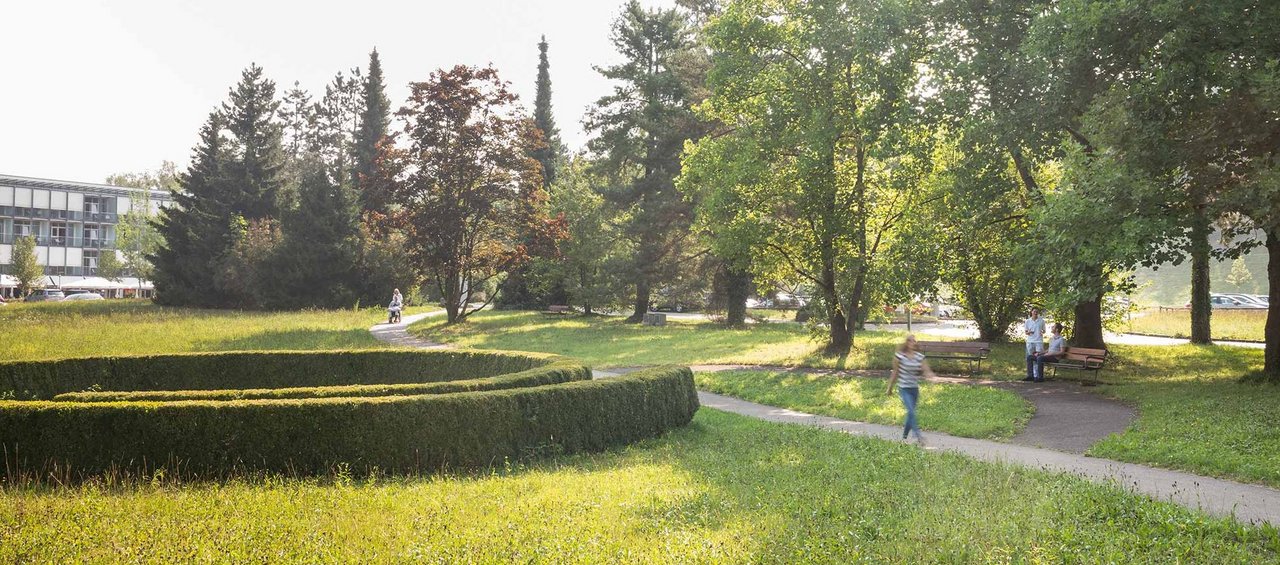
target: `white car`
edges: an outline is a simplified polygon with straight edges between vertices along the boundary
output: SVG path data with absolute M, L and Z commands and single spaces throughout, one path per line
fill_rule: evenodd
M 85 301 L 104 300 L 103 296 L 99 294 L 90 292 L 85 292 L 81 293 L 77 293 L 68 295 L 62 301 Z

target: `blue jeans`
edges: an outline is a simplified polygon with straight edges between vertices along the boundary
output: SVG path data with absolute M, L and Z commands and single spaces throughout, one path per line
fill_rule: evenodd
M 906 410 L 906 418 L 904 424 L 903 438 L 906 439 L 910 431 L 914 431 L 917 438 L 921 437 L 920 429 L 917 422 L 916 409 L 919 398 L 919 389 L 914 387 L 910 388 L 899 387 L 899 394 L 904 406 Z
M 1056 355 L 1042 355 L 1036 358 L 1035 363 L 1035 371 L 1034 380 L 1041 381 L 1044 379 L 1044 366 L 1046 363 L 1050 363 L 1058 361 L 1060 355 L 1054 354 Z

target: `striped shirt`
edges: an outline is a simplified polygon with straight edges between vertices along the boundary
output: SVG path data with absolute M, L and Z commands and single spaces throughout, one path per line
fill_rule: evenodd
M 900 352 L 894 353 L 898 363 L 898 384 L 899 388 L 918 388 L 920 379 L 922 374 L 922 368 L 925 358 L 923 353 L 917 351 L 910 354 Z

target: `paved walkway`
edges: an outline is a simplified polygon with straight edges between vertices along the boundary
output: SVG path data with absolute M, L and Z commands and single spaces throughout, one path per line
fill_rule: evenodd
M 937 380 L 1000 387 L 1016 391 L 1036 405 L 1036 413 L 1024 431 L 1008 443 L 957 437 L 935 432 L 927 433 L 928 449 L 960 453 L 980 460 L 1015 464 L 1052 471 L 1070 473 L 1101 482 L 1111 482 L 1135 492 L 1220 516 L 1233 516 L 1242 522 L 1280 524 L 1280 491 L 1262 486 L 1245 484 L 1180 472 L 1079 455 L 1091 444 L 1113 431 L 1122 431 L 1134 415 L 1131 409 L 1081 390 L 1078 386 L 1062 383 L 1023 384 L 941 377 Z M 901 442 L 901 428 L 843 420 L 758 404 L 699 390 L 699 401 L 706 407 L 773 422 L 814 426 L 834 431 Z M 376 339 L 401 346 L 439 348 L 450 346 L 416 338 L 407 332 L 408 325 L 439 312 L 408 316 L 399 324 L 379 324 L 370 329 Z M 837 371 L 737 365 L 697 365 L 690 367 L 696 371 L 745 369 L 770 370 L 798 370 L 832 373 Z M 611 378 L 640 368 L 594 370 L 596 378 Z M 871 376 L 868 372 L 846 372 L 852 376 Z

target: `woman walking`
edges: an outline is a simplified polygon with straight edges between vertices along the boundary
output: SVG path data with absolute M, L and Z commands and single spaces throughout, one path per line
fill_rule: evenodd
M 903 439 L 907 440 L 909 432 L 914 431 L 918 443 L 923 446 L 925 442 L 917 421 L 916 409 L 919 399 L 919 382 L 922 376 L 933 378 L 934 374 L 928 365 L 924 355 L 916 349 L 916 338 L 909 334 L 896 352 L 886 394 L 891 394 L 895 383 L 898 384 L 899 395 L 906 411 L 903 433 Z

